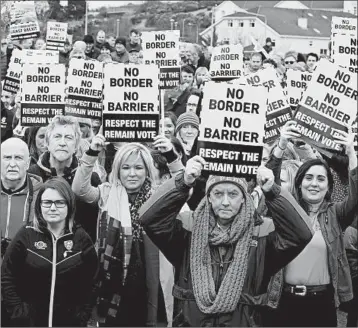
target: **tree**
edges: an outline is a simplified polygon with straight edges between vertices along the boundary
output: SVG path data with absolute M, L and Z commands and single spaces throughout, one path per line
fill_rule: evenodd
M 99 16 L 102 17 L 107 18 L 107 14 L 108 14 L 107 8 L 103 6 L 103 8 L 102 6 L 99 10 Z
M 86 0 L 68 0 L 68 14 L 69 18 L 76 19 L 74 20 L 79 20 L 83 19 L 86 14 Z

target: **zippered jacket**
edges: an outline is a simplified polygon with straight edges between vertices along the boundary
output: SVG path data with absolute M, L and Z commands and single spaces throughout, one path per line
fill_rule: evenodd
M 4 258 L 1 270 L 1 284 L 3 301 L 14 326 L 34 326 L 38 327 L 65 326 L 86 326 L 94 304 L 93 287 L 98 268 L 98 258 L 93 244 L 89 236 L 80 226 L 74 227 L 72 232 L 67 231 L 64 235 L 56 239 L 47 229 L 41 233 L 30 226 L 26 226 L 21 229 L 10 244 Z
M 273 275 L 297 256 L 310 241 L 313 234 L 307 223 L 309 219 L 290 194 L 275 184 L 270 192 L 265 194 L 268 207 L 273 212 L 272 221 L 264 221 L 254 227 L 254 235 L 250 244 L 247 273 L 239 302 L 235 311 L 231 313 L 207 314 L 200 311 L 196 303 L 193 289 L 190 266 L 190 253 L 193 221 L 192 212 L 179 213 L 187 199 L 191 188 L 184 184 L 183 173 L 165 182 L 140 209 L 140 219 L 147 234 L 163 253 L 175 268 L 175 284 L 173 290 L 176 311 L 172 326 L 208 326 L 215 327 L 224 326 L 245 327 L 261 325 L 260 309 L 277 302 L 278 292 L 277 288 L 271 288 L 271 294 L 267 293 L 269 283 L 277 286 L 279 282 L 269 280 Z M 212 246 L 210 250 L 214 283 L 219 287 L 230 265 L 230 258 L 234 251 L 234 247 L 228 247 L 224 262 L 220 256 L 218 247 Z

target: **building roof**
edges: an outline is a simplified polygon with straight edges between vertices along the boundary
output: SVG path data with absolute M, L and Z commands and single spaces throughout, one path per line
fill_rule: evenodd
M 336 1 L 300 1 L 301 3 L 305 5 L 309 8 L 322 9 L 343 9 L 344 5 L 344 1 L 343 0 L 340 0 Z M 241 8 L 246 10 L 258 7 L 274 8 L 273 7 L 282 1 L 260 1 L 250 0 L 248 1 L 231 1 L 235 4 Z
M 342 12 L 333 12 L 321 10 L 313 10 L 309 9 L 305 10 L 288 9 L 280 8 L 271 8 L 262 7 L 251 9 L 247 12 L 258 13 L 261 15 L 265 15 L 267 19 L 267 25 L 281 35 L 316 37 L 322 37 L 329 38 L 331 34 L 331 21 L 333 16 L 352 18 L 357 18 L 354 15 Z M 248 13 L 237 12 L 231 15 L 225 16 L 227 18 L 251 17 Z M 307 18 L 307 29 L 303 29 L 298 26 L 298 18 L 302 18 L 300 17 Z M 257 17 L 265 23 L 265 18 L 261 16 L 257 16 L 253 15 L 253 17 Z

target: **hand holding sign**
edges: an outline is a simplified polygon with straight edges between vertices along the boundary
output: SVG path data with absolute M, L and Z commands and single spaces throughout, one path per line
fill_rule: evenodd
M 187 186 L 191 186 L 200 175 L 204 165 L 206 164 L 205 160 L 203 158 L 199 156 L 195 156 L 188 161 L 186 167 L 184 174 L 184 182 Z
M 299 138 L 300 136 L 299 130 L 298 130 L 296 126 L 298 122 L 290 120 L 292 121 L 287 121 L 286 123 L 282 128 L 280 132 L 280 139 L 278 144 L 279 148 L 284 149 L 286 148 L 289 141 L 293 138 Z
M 159 135 L 154 138 L 154 142 L 153 143 L 154 147 L 158 149 L 161 153 L 167 152 L 173 149 L 173 145 L 169 139 L 161 135 Z
M 343 131 L 339 131 L 339 134 L 336 134 L 335 137 L 335 142 L 338 144 L 340 144 L 345 147 L 345 151 L 348 157 L 351 156 L 355 156 L 354 143 L 354 135 L 351 130 L 352 129 L 347 130 L 349 131 L 348 133 Z
M 274 184 L 274 176 L 273 171 L 264 166 L 260 166 L 257 171 L 257 182 L 263 191 L 267 192 L 271 190 L 271 189 Z

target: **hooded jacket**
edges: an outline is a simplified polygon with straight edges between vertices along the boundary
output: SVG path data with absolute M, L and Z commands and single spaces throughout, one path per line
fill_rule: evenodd
M 98 206 L 94 204 L 90 206 L 84 202 L 77 198 L 76 201 L 76 208 L 75 221 L 79 223 L 91 237 L 94 243 L 96 239 L 96 224 L 97 220 Z M 56 169 L 50 166 L 50 152 L 48 151 L 41 155 L 37 163 L 38 164 L 31 165 L 28 172 L 41 176 L 44 182 L 53 177 L 57 175 Z M 78 167 L 78 162 L 77 157 L 73 154 L 72 162 L 70 166 L 65 168 L 63 177 L 69 184 L 71 187 L 76 172 Z M 91 180 L 92 186 L 97 186 L 102 183 L 97 173 L 92 173 Z
M 307 223 L 308 217 L 298 206 L 292 196 L 276 185 L 266 195 L 268 206 L 274 214 L 273 221 L 257 221 L 253 237 L 250 244 L 247 273 L 239 302 L 235 311 L 231 313 L 205 314 L 199 310 L 194 296 L 190 265 L 190 253 L 193 221 L 192 212 L 178 213 L 187 200 L 190 189 L 184 182 L 183 173 L 163 184 L 157 191 L 142 207 L 140 211 L 140 219 L 147 234 L 163 253 L 175 268 L 175 284 L 173 290 L 175 301 L 176 314 L 173 321 L 173 326 L 208 326 L 212 327 L 225 326 L 248 327 L 262 324 L 259 310 L 271 305 L 277 301 L 277 288 L 278 282 L 270 280 L 273 275 L 297 256 L 312 238 L 312 232 Z M 230 257 L 233 253 L 232 247 L 228 249 L 224 261 L 220 256 L 218 247 L 212 245 L 210 249 L 214 281 L 219 287 L 230 265 Z M 274 285 L 270 294 L 266 293 L 269 285 Z
M 13 193 L 8 193 L 1 183 L 1 238 L 13 239 L 22 226 L 26 225 L 32 221 L 34 213 L 34 205 L 37 194 L 42 185 L 42 181 L 41 177 L 28 173 L 25 188 L 21 189 L 17 192 Z
M 31 226 L 26 226 L 19 231 L 10 245 L 3 261 L 1 279 L 2 294 L 6 309 L 11 317 L 12 323 L 16 326 L 26 326 L 45 327 L 49 326 L 49 319 L 52 318 L 52 326 L 86 326 L 94 304 L 93 287 L 98 268 L 98 258 L 90 238 L 81 227 L 75 226 L 71 232 L 67 230 L 64 235 L 56 239 L 47 229 L 37 231 Z

